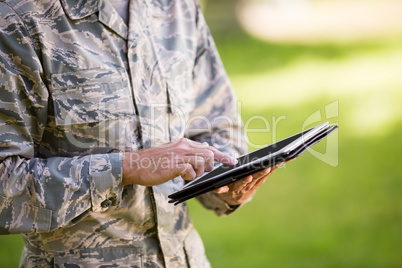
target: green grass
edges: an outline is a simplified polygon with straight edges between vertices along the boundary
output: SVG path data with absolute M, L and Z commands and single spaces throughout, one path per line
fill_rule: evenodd
M 22 239 L 19 235 L 4 235 L 0 236 L 0 254 L 1 266 L 5 268 L 9 268 L 18 267 L 19 261 L 21 254 L 23 244 Z
M 334 111 L 338 114 L 329 121 L 339 123 L 337 156 L 333 153 L 331 161 L 339 159 L 335 167 L 323 162 L 309 153 L 286 165 L 274 173 L 266 184 L 261 187 L 252 201 L 230 216 L 218 218 L 194 201 L 189 203 L 194 223 L 204 240 L 207 254 L 213 266 L 218 268 L 255 267 L 402 267 L 402 259 L 399 255 L 402 249 L 402 168 L 401 162 L 402 134 L 402 112 L 400 106 L 402 99 L 402 59 L 401 39 L 396 37 L 385 40 L 347 44 L 295 45 L 287 44 L 268 44 L 241 33 L 235 36 L 216 39 L 218 48 L 241 103 L 241 112 L 250 129 L 265 128 L 265 133 L 249 133 L 249 139 L 258 147 L 300 131 L 309 116 L 320 110 L 321 121 L 325 121 L 325 106 L 335 102 Z M 17 267 L 21 248 L 21 239 L 17 236 L 0 236 L 0 259 L 3 267 Z M 314 149 L 324 153 L 325 144 L 318 144 Z M 258 120 L 254 116 L 263 116 L 267 121 Z

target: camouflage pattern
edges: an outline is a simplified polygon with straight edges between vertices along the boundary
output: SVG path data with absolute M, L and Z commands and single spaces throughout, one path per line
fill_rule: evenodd
M 122 153 L 159 145 L 185 136 L 201 142 L 207 142 L 230 154 L 243 153 L 244 144 L 237 133 L 241 126 L 236 110 L 236 100 L 198 5 L 194 0 L 131 0 L 128 27 L 107 0 L 0 0 L 0 234 L 21 233 L 25 242 L 20 267 L 190 267 L 209 267 L 200 237 L 193 227 L 185 203 L 175 206 L 167 202 L 167 195 L 181 188 L 184 183 L 180 177 L 155 187 L 133 185 L 122 188 Z M 230 207 L 212 192 L 200 198 L 205 206 L 222 215 L 230 213 Z M 203 116 L 210 122 L 208 132 L 204 120 L 187 120 Z

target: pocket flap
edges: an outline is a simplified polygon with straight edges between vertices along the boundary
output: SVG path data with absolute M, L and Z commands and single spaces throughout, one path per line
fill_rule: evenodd
M 52 74 L 52 95 L 54 103 L 54 108 L 56 125 L 66 125 L 90 123 L 134 116 L 134 107 L 128 77 L 124 69 L 113 69 L 107 70 L 95 68 L 96 69 L 90 69 L 64 73 Z

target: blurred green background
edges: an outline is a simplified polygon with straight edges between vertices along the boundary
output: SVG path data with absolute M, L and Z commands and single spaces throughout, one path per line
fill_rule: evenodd
M 294 32 L 263 36 L 246 32 L 233 14 L 241 12 L 233 1 L 209 1 L 205 3 L 206 16 L 221 56 L 239 99 L 243 119 L 250 129 L 261 128 L 261 133 L 249 132 L 250 150 L 303 130 L 304 124 L 317 123 L 328 120 L 339 125 L 339 130 L 330 141 L 338 145 L 327 152 L 325 142 L 313 148 L 323 154 L 317 157 L 308 152 L 276 171 L 259 190 L 252 201 L 230 216 L 218 218 L 194 201 L 189 202 L 194 223 L 203 238 L 207 254 L 213 267 L 382 267 L 402 267 L 402 44 L 402 33 L 397 23 L 381 24 L 393 15 L 391 8 L 368 5 L 381 3 L 393 5 L 393 1 L 301 1 L 293 0 L 288 3 L 311 4 L 322 2 L 337 2 L 332 14 L 328 11 L 327 18 L 336 22 L 321 22 L 332 31 L 329 35 L 322 30 L 308 31 L 309 23 L 300 20 L 280 29 L 298 29 L 306 31 L 305 40 L 300 32 L 297 38 L 291 39 Z M 366 16 L 377 22 L 367 26 L 359 19 Z M 267 18 L 258 17 L 256 12 L 250 14 L 261 25 Z M 291 20 L 298 16 L 295 10 L 290 10 Z M 281 28 L 280 18 L 274 21 Z M 349 14 L 358 10 L 362 13 Z M 282 14 L 283 20 L 290 19 Z M 261 29 L 269 29 L 269 24 Z M 355 34 L 351 32 L 355 24 Z M 265 122 L 257 116 L 265 117 Z M 356 8 L 360 3 L 362 8 Z
M 202 4 L 217 46 L 237 94 L 242 116 L 249 130 L 248 135 L 251 150 L 298 132 L 307 126 L 328 120 L 339 125 L 339 131 L 332 135 L 328 149 L 325 142 L 314 147 L 315 153 L 308 152 L 276 171 L 259 190 L 253 200 L 232 215 L 219 218 L 192 200 L 189 204 L 193 221 L 203 238 L 207 254 L 213 267 L 402 267 L 402 165 L 401 161 L 402 138 L 402 32 L 398 29 L 392 30 L 392 24 L 382 29 L 375 29 L 368 35 L 351 34 L 342 39 L 342 24 L 334 38 L 321 38 L 319 30 L 316 34 L 306 33 L 306 38 L 292 40 L 292 34 L 273 37 L 259 36 L 243 29 L 237 15 L 240 8 L 234 0 L 204 0 Z M 22 245 L 21 237 L 14 236 L 0 236 L 0 259 L 2 267 L 17 267 Z M 377 9 L 378 16 L 371 19 L 380 21 L 391 17 Z M 300 21 L 289 28 L 303 29 Z M 322 1 L 298 1 L 306 5 Z M 342 22 L 342 12 L 336 12 L 336 18 Z M 350 1 L 342 1 L 346 11 Z M 364 5 L 375 0 L 358 1 Z M 292 5 L 298 0 L 288 1 Z

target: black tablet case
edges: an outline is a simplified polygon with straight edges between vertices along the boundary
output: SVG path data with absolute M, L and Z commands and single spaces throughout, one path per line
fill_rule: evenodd
M 214 168 L 211 172 L 207 173 L 200 177 L 195 179 L 187 184 L 180 190 L 170 195 L 169 203 L 179 204 L 189 199 L 210 191 L 229 184 L 237 180 L 262 170 L 290 160 L 295 158 L 305 151 L 309 147 L 323 139 L 339 127 L 336 125 L 331 125 L 326 122 L 269 145 L 240 157 L 237 164 L 232 166 L 221 164 Z

